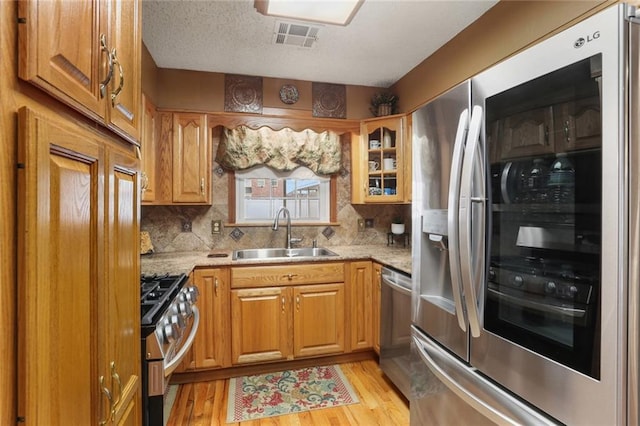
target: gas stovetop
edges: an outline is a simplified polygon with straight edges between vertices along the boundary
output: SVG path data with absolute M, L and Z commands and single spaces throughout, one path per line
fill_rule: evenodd
M 141 275 L 141 327 L 150 326 L 154 327 L 166 309 L 176 297 L 187 281 L 187 274 L 173 275 L 166 274 L 164 275 Z

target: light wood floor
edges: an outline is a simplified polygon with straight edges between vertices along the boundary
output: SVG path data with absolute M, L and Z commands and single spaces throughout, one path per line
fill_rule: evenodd
M 258 420 L 228 424 L 234 426 L 261 426 L 270 425 L 277 426 L 328 425 L 332 426 L 353 425 L 361 425 L 400 426 L 409 424 L 409 412 L 408 403 L 386 378 L 374 360 L 368 360 L 359 362 L 340 364 L 341 369 L 351 384 L 359 399 L 360 403 L 333 408 L 314 410 L 302 413 L 273 417 Z M 172 411 L 167 426 L 226 425 L 227 399 L 229 380 L 214 381 L 180 385 Z

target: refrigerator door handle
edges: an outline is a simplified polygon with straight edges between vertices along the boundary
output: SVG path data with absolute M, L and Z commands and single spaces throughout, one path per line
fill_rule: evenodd
M 412 340 L 419 356 L 429 369 L 446 387 L 479 412 L 497 424 L 506 425 L 534 425 L 538 426 L 547 425 L 556 425 L 555 422 L 533 408 L 525 404 L 479 374 L 476 369 L 463 363 L 443 349 L 412 326 Z
M 472 112 L 464 156 L 460 190 L 459 222 L 460 232 L 459 237 L 462 281 L 464 293 L 464 297 L 471 335 L 479 338 L 481 331 L 481 310 L 478 304 L 476 289 L 481 288 L 485 261 L 484 257 L 485 219 L 485 210 L 486 206 L 484 160 L 480 146 L 480 135 L 483 113 L 482 107 L 475 105 Z M 479 205 L 480 212 L 477 221 L 472 224 L 473 208 L 474 203 Z M 473 241 L 473 230 L 479 230 L 478 239 Z M 480 178 L 475 182 L 476 171 L 474 167 L 478 167 Z M 475 262 L 471 255 L 476 255 Z M 471 246 L 475 242 L 475 247 Z
M 449 244 L 448 251 L 451 275 L 452 290 L 458 324 L 463 331 L 467 331 L 467 317 L 463 303 L 463 293 L 460 256 L 459 243 L 459 227 L 458 216 L 460 192 L 460 186 L 463 163 L 465 141 L 467 137 L 469 117 L 469 113 L 468 109 L 464 109 L 460 115 L 455 139 L 449 188 L 447 212 L 448 232 L 448 240 Z

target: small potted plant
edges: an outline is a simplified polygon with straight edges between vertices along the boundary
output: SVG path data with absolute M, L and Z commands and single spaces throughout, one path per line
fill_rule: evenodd
M 374 95 L 371 100 L 371 105 L 370 110 L 374 116 L 383 116 L 393 114 L 395 111 L 398 100 L 398 97 L 394 94 L 387 92 L 381 92 Z
M 404 234 L 405 230 L 405 225 L 403 219 L 400 217 L 395 217 L 392 219 L 391 228 L 391 232 L 394 234 L 399 235 Z

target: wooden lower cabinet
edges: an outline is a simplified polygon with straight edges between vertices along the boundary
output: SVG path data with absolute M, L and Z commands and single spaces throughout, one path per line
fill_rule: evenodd
M 232 364 L 238 364 L 289 359 L 292 353 L 291 342 L 291 307 L 290 287 L 267 287 L 265 288 L 239 289 L 231 291 L 232 331 Z
M 194 354 L 194 369 L 222 368 L 230 365 L 230 336 L 229 287 L 229 268 L 216 268 L 214 269 L 195 269 L 193 273 L 193 282 L 200 291 L 196 305 L 200 314 L 200 322 L 192 350 Z
M 66 424 L 112 424 L 137 425 L 141 423 L 139 275 L 138 164 L 133 146 L 122 144 L 67 119 L 50 113 L 45 116 L 24 108 L 19 112 L 18 199 L 19 208 L 18 251 L 18 335 L 18 415 L 27 424 L 61 425 Z
M 382 265 L 374 262 L 372 265 L 373 269 L 372 295 L 373 321 L 373 345 L 374 349 L 379 356 L 380 353 L 380 322 L 381 318 L 380 314 L 381 310 L 381 275 Z
M 339 353 L 344 351 L 345 334 L 344 317 L 345 305 L 344 286 L 343 282 L 333 284 L 311 285 L 293 287 L 293 301 L 294 357 L 300 357 Z
M 238 289 L 231 290 L 232 330 L 232 364 L 239 364 L 291 359 L 300 357 L 342 353 L 344 349 L 344 283 L 331 283 L 326 284 Z
M 355 350 L 370 349 L 374 347 L 373 340 L 373 307 L 372 297 L 373 293 L 372 286 L 372 261 L 357 261 L 348 263 L 346 270 L 348 279 L 350 315 L 348 322 L 350 329 L 350 350 Z

